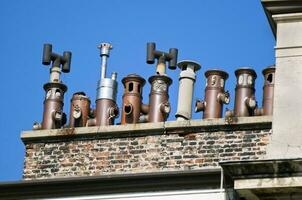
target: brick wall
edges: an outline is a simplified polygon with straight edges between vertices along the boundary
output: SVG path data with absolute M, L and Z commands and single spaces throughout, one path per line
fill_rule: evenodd
M 41 141 L 37 140 L 33 142 L 25 142 L 26 152 L 24 167 L 24 179 L 34 179 L 73 176 L 86 176 L 121 173 L 153 172 L 157 171 L 180 170 L 190 170 L 199 169 L 207 167 L 217 167 L 219 161 L 230 160 L 254 160 L 263 158 L 266 152 L 266 146 L 269 142 L 270 128 L 260 127 L 256 123 L 242 131 L 242 126 L 236 130 L 236 125 L 228 130 L 216 130 L 209 127 L 210 130 L 199 129 L 195 127 L 194 130 L 180 128 L 176 131 L 166 131 L 162 133 L 153 134 L 152 130 L 146 131 L 139 135 L 128 133 L 126 137 L 110 135 L 105 138 L 92 137 L 80 137 L 70 136 L 64 139 L 50 140 L 46 139 Z

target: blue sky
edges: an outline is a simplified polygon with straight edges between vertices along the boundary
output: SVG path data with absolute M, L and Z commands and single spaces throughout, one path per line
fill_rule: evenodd
M 107 73 L 118 72 L 119 90 L 117 99 L 120 106 L 123 88 L 120 80 L 128 74 L 137 73 L 146 79 L 155 73 L 155 66 L 146 64 L 146 42 L 156 42 L 158 50 L 168 51 L 171 47 L 179 48 L 178 60 L 189 59 L 195 60 L 203 66 L 197 76 L 194 98 L 203 98 L 205 83 L 204 72 L 209 69 L 219 68 L 228 72 L 230 76 L 226 83 L 226 87 L 231 93 L 231 103 L 226 107 L 233 108 L 235 80 L 234 70 L 242 66 L 249 66 L 254 68 L 258 75 L 256 82 L 256 97 L 260 106 L 262 101 L 262 90 L 263 78 L 261 72 L 263 68 L 274 63 L 274 49 L 275 41 L 267 20 L 259 0 L 244 1 L 240 0 L 222 0 L 218 1 L 208 0 L 154 0 L 150 1 L 132 0 L 91 0 L 87 1 L 81 0 L 31 0 L 25 1 L 19 0 L 1 0 L 0 5 L 0 44 L 1 72 L 0 87 L 1 91 L 0 136 L 0 181 L 21 180 L 24 157 L 24 146 L 20 138 L 21 130 L 30 130 L 34 121 L 41 121 L 44 93 L 43 84 L 47 82 L 49 77 L 49 67 L 42 65 L 41 60 L 43 43 L 52 43 L 54 51 L 61 54 L 65 49 L 73 52 L 71 72 L 62 76 L 62 80 L 68 87 L 68 91 L 65 96 L 65 112 L 69 113 L 69 102 L 73 93 L 79 91 L 85 91 L 94 104 L 96 92 L 96 84 L 99 78 L 99 69 L 100 63 L 99 50 L 95 47 L 101 42 L 110 42 L 113 46 L 109 60 Z M 177 102 L 179 69 L 173 71 L 167 70 L 168 75 L 174 80 L 170 90 L 170 100 L 172 108 L 169 120 L 174 120 Z M 147 104 L 150 87 L 148 83 L 144 88 L 144 100 Z M 193 114 L 193 119 L 201 119 L 201 113 Z

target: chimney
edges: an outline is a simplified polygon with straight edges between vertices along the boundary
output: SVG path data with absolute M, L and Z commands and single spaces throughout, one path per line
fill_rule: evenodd
M 78 92 L 73 94 L 70 105 L 69 126 L 71 128 L 78 127 L 82 127 L 86 126 L 90 112 L 90 100 L 88 96 L 83 92 Z
M 130 74 L 121 80 L 124 86 L 124 90 L 122 108 L 121 124 L 129 124 L 138 123 L 140 118 L 141 113 L 142 101 L 142 97 L 143 85 L 144 87 L 146 80 L 141 77 L 138 75 L 134 74 Z
M 223 104 L 228 104 L 230 100 L 229 97 L 229 93 L 225 91 L 224 92 L 225 83 L 228 77 L 227 73 L 221 70 L 213 69 L 214 70 L 209 70 L 205 72 L 206 80 L 205 99 L 204 101 L 198 100 L 195 103 L 195 112 L 198 112 L 203 111 L 203 119 L 214 118 L 221 118 L 222 114 Z
M 66 115 L 63 111 L 64 99 L 64 94 L 67 90 L 67 86 L 63 84 L 60 78 L 61 72 L 68 73 L 70 72 L 71 55 L 72 55 L 70 51 L 65 51 L 62 56 L 53 52 L 51 44 L 44 44 L 42 61 L 43 65 L 48 65 L 52 64 L 50 71 L 50 78 L 49 82 L 44 85 L 43 87 L 46 93 L 44 103 L 44 107 L 42 124 L 35 123 L 32 129 L 57 129 L 62 127 L 66 122 Z
M 174 48 L 170 48 L 169 53 L 164 52 L 156 50 L 155 43 L 147 43 L 147 55 L 146 62 L 149 64 L 153 64 L 157 58 L 156 75 L 151 76 L 148 80 L 151 85 L 151 90 L 149 96 L 149 105 L 142 104 L 142 111 L 143 113 L 141 121 L 154 122 L 161 122 L 166 121 L 169 115 L 171 109 L 169 101 L 169 97 L 168 92 L 169 87 L 172 83 L 172 79 L 166 75 L 166 61 L 170 69 L 176 69 L 178 49 Z
M 198 71 L 201 67 L 197 62 L 188 60 L 185 60 L 178 63 L 178 67 L 182 70 L 181 71 L 179 79 L 179 86 L 178 101 L 177 112 L 174 116 L 179 120 L 187 120 L 191 119 L 192 115 L 192 100 L 194 89 L 194 85 L 196 78 L 196 71 Z
M 117 73 L 115 72 L 112 73 L 111 78 L 107 78 L 106 76 L 107 64 L 107 60 L 110 54 L 110 50 L 112 49 L 112 45 L 108 43 L 102 43 L 97 47 L 100 49 L 101 63 L 101 72 L 100 79 L 98 83 L 97 92 L 96 104 L 95 115 L 95 119 L 91 119 L 89 123 L 87 124 L 92 125 L 100 126 L 113 125 L 114 123 L 114 119 L 118 117 L 119 113 L 119 111 L 116 102 L 117 88 L 118 84 L 116 79 L 117 77 Z

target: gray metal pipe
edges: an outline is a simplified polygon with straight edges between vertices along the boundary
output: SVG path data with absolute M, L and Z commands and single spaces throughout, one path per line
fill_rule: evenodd
M 99 126 L 110 125 L 114 124 L 114 119 L 119 116 L 117 115 L 119 114 L 117 105 L 116 104 L 117 86 L 118 88 L 117 77 L 117 73 L 113 72 L 110 78 L 106 78 L 107 60 L 110 54 L 110 50 L 112 49 L 112 45 L 108 43 L 101 43 L 98 47 L 100 50 L 100 54 L 102 62 L 101 65 L 101 78 L 98 83 L 97 88 L 96 106 L 95 115 L 95 125 Z M 94 123 L 90 123 L 88 124 L 92 124 Z
M 175 115 L 178 121 L 179 120 L 187 120 L 191 119 L 192 115 L 192 100 L 194 89 L 194 85 L 196 78 L 196 74 L 195 72 L 199 70 L 202 67 L 197 62 L 188 60 L 184 60 L 180 62 L 179 61 L 178 66 L 181 70 L 180 76 L 179 79 L 179 85 L 178 102 L 177 111 Z
M 110 55 L 110 50 L 113 48 L 111 44 L 109 43 L 101 43 L 98 47 L 100 50 L 100 54 L 102 62 L 101 63 L 101 79 L 106 78 L 107 61 L 107 59 Z

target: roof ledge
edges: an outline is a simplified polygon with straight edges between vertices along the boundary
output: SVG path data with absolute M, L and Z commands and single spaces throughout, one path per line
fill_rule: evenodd
M 261 0 L 261 2 L 265 12 L 270 24 L 272 30 L 275 37 L 276 37 L 276 23 L 273 18 L 272 16 L 275 15 L 280 14 L 284 14 L 297 13 L 302 12 L 302 1 L 300 0 Z

